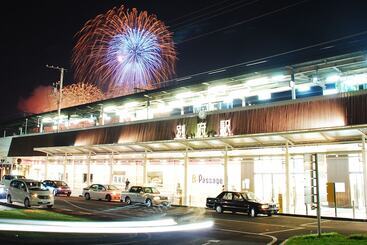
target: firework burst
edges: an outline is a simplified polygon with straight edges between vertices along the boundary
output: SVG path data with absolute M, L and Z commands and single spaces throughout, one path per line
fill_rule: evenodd
M 161 82 L 170 78 L 174 73 L 176 55 L 171 33 L 164 24 L 154 15 L 149 15 L 146 11 L 138 12 L 135 8 L 130 11 L 121 6 L 120 8 L 115 8 L 87 22 L 81 31 L 77 34 L 78 38 L 76 46 L 74 47 L 72 60 L 75 71 L 75 81 L 89 81 L 94 82 L 101 86 L 104 90 L 118 90 L 122 94 L 130 93 L 136 88 L 147 88 L 156 87 Z

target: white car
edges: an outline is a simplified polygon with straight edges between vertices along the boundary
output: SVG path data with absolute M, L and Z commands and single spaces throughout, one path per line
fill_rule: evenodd
M 116 187 L 112 185 L 92 184 L 92 185 L 88 187 L 83 189 L 83 193 L 82 194 L 85 198 L 87 200 L 93 199 L 100 200 L 105 200 L 109 201 L 116 200 L 120 200 L 121 190 Z
M 11 203 L 15 202 L 24 204 L 24 207 L 28 208 L 32 206 L 47 206 L 48 208 L 52 208 L 54 204 L 54 197 L 49 191 L 49 190 L 44 188 L 41 182 L 35 180 L 23 179 L 15 179 L 10 182 L 10 185 L 7 194 L 7 202 L 11 204 Z
M 8 188 L 10 184 L 10 182 L 14 179 L 27 179 L 24 176 L 20 175 L 4 175 L 1 180 L 1 184 L 4 185 L 5 189 L 6 192 Z
M 170 206 L 170 204 L 167 196 L 160 194 L 160 193 L 155 187 L 133 186 L 132 186 L 129 191 L 125 191 L 121 193 L 121 202 L 124 202 L 129 205 L 133 203 L 140 203 L 144 204 L 148 207 L 152 207 L 153 205 L 157 205 Z

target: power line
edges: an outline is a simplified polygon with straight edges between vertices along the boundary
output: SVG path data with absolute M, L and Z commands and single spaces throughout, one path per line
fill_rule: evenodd
M 263 14 L 244 20 L 227 26 L 219 28 L 215 30 L 198 35 L 187 39 L 177 43 L 178 44 L 180 44 L 193 40 L 209 35 L 222 31 L 238 26 L 242 25 L 243 24 L 248 23 L 252 21 L 257 20 L 261 18 L 269 16 L 288 9 L 310 1 L 311 0 L 304 0 L 299 2 L 285 6 L 275 10 L 267 12 Z
M 210 12 L 210 11 L 201 15 L 188 19 L 173 25 L 171 25 L 171 28 L 174 27 L 178 28 L 179 25 L 185 26 L 204 21 L 205 20 L 213 18 L 230 12 L 235 11 L 246 6 L 251 5 L 261 0 L 255 0 L 253 1 L 247 1 L 243 3 L 242 2 L 244 1 L 235 2 L 225 6 L 221 8 L 216 9 Z M 208 16 L 204 18 L 202 18 L 204 16 Z M 192 22 L 190 24 L 190 21 L 194 21 Z
M 218 71 L 219 70 L 224 70 L 245 65 L 249 66 L 249 65 L 258 63 L 258 64 L 267 62 L 267 60 L 278 57 L 290 54 L 295 53 L 309 49 L 331 44 L 336 42 L 345 40 L 356 37 L 365 35 L 367 34 L 367 30 L 365 30 L 360 32 L 354 33 L 344 36 L 326 41 L 306 46 L 288 51 L 282 52 L 275 54 L 255 59 L 243 62 L 228 66 L 216 68 L 211 70 L 194 74 L 192 74 L 185 77 L 194 77 Z M 175 80 L 174 78 L 172 81 Z
M 199 13 L 207 9 L 209 9 L 218 5 L 221 5 L 226 2 L 230 1 L 232 0 L 226 0 L 224 1 L 218 2 L 214 4 L 207 6 L 203 8 L 189 13 L 176 18 L 171 20 L 167 21 L 167 23 L 171 22 L 175 22 L 175 21 L 183 18 L 194 14 Z

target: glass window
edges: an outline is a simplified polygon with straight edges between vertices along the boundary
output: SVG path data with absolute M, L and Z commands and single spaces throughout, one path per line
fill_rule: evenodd
M 148 187 L 145 187 L 143 190 L 143 192 L 148 193 L 152 193 L 152 189 Z
M 131 187 L 129 192 L 136 193 L 138 192 L 138 187 L 134 186 L 132 187 Z
M 226 200 L 232 200 L 233 198 L 233 194 L 231 192 L 227 192 L 229 193 L 224 194 L 223 199 Z
M 242 196 L 238 193 L 234 193 L 233 198 L 234 200 L 239 201 L 243 201 L 244 200 Z

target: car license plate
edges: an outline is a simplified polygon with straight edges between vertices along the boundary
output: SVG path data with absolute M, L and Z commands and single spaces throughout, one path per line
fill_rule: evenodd
M 42 203 L 46 204 L 47 203 L 50 201 L 46 200 L 42 200 Z

